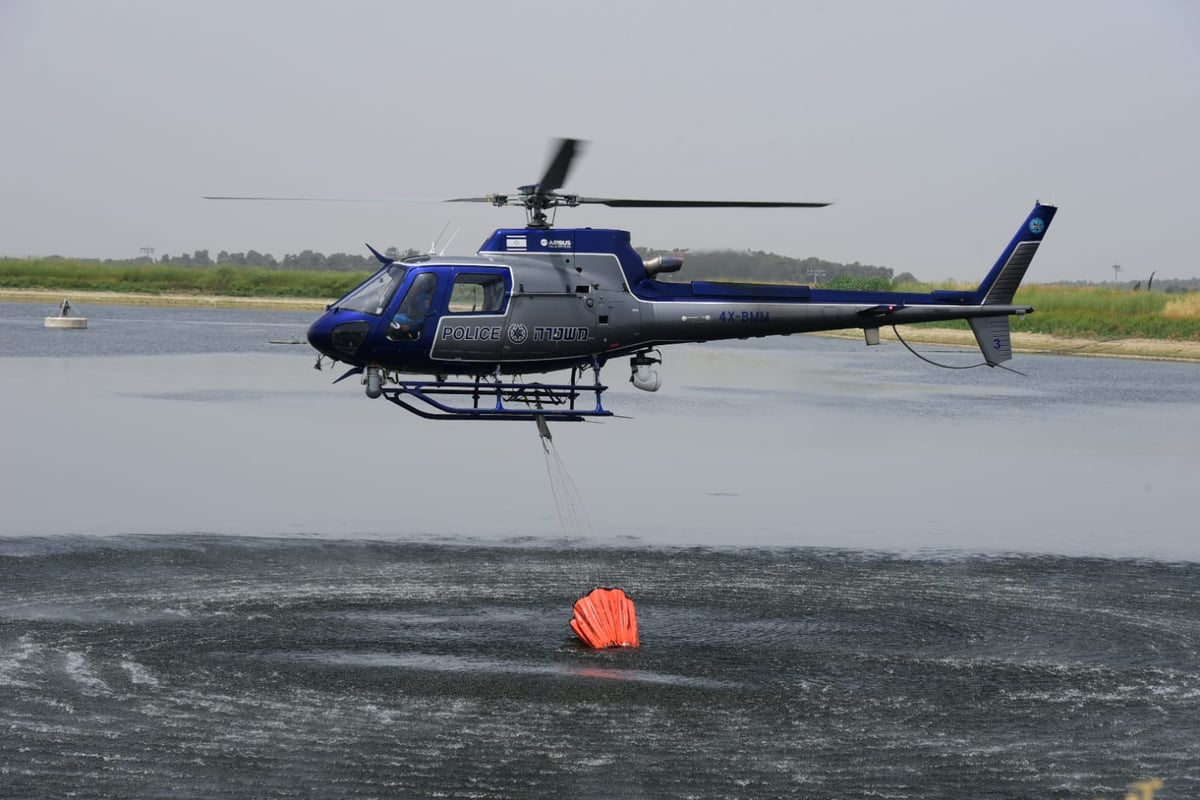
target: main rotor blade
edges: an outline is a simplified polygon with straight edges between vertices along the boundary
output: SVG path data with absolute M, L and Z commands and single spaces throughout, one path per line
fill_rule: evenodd
M 211 200 L 266 201 L 307 202 L 369 202 L 369 200 L 357 198 L 302 197 L 272 196 L 203 196 L 202 199 Z
M 537 185 L 538 193 L 552 193 L 565 184 L 567 175 L 578 150 L 582 149 L 583 141 L 574 139 L 564 138 L 560 140 L 559 149 L 549 165 L 541 180 Z
M 826 202 L 759 201 L 715 201 L 693 200 L 653 200 L 610 198 L 596 198 L 578 197 L 578 203 L 602 204 L 610 207 L 625 208 L 766 208 L 791 207 L 814 208 L 825 207 L 832 203 Z
M 384 202 L 443 202 L 442 198 L 406 197 L 389 197 L 385 196 L 375 197 L 366 196 L 360 197 L 310 197 L 288 196 L 201 196 L 206 200 L 233 201 L 295 202 L 369 203 Z

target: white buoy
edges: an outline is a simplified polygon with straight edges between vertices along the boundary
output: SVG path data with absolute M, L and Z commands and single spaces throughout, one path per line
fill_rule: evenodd
M 65 329 L 85 329 L 87 326 L 87 318 L 76 316 L 69 316 L 71 306 L 68 299 L 65 298 L 60 305 L 60 313 L 56 316 L 48 316 L 44 318 L 44 327 L 48 328 Z

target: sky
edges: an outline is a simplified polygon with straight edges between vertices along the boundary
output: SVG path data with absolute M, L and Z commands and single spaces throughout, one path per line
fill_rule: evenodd
M 1037 199 L 1061 208 L 1027 279 L 1034 282 L 1069 280 L 1123 280 L 1200 277 L 1196 227 L 1200 198 L 1200 2 L 1189 0 L 966 3 L 960 2 L 617 0 L 550 3 L 519 0 L 352 0 L 292 2 L 265 0 L 0 0 L 0 255 L 119 258 L 210 251 L 367 253 L 363 244 L 427 250 L 442 231 L 457 232 L 446 253 L 471 254 L 494 228 L 524 225 L 521 209 L 427 201 L 510 191 L 540 178 L 557 136 L 588 140 L 563 189 L 587 196 L 678 199 L 832 201 L 826 209 L 745 210 L 563 209 L 558 224 L 629 229 L 635 245 L 696 250 L 734 248 L 885 266 L 927 281 L 973 281 L 984 275 Z M 393 198 L 384 202 L 258 203 L 204 201 L 207 194 Z

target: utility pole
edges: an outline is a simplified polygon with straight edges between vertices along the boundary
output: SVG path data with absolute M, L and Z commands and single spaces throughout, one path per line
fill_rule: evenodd
M 153 256 L 155 252 L 155 248 L 147 246 L 140 247 L 140 252 L 147 258 L 151 261 L 153 261 Z
M 1119 273 L 1122 268 L 1120 264 L 1114 264 L 1112 267 L 1114 271 L 1114 281 L 1119 283 Z

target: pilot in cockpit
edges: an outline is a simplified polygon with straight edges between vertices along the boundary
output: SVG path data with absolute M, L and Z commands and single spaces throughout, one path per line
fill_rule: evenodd
M 430 273 L 417 275 L 388 328 L 388 338 L 397 340 L 418 338 L 422 327 L 428 316 L 431 309 L 436 282 L 436 276 Z

